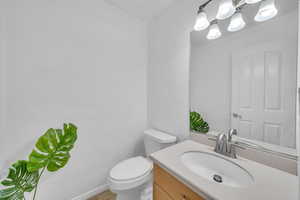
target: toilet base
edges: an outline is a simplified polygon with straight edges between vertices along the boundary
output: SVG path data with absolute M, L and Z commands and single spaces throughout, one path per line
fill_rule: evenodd
M 117 192 L 117 196 L 116 200 L 153 200 L 153 184 L 152 180 L 142 185 L 137 188 L 135 188 L 130 190 L 120 191 Z

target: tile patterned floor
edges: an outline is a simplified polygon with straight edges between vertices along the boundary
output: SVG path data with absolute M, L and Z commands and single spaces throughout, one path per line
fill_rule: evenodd
M 106 191 L 89 199 L 87 200 L 116 200 L 116 195 L 113 193 L 109 191 Z

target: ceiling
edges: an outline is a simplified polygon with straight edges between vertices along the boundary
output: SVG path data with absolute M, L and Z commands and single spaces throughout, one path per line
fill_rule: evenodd
M 278 10 L 278 16 L 284 15 L 298 8 L 298 0 L 275 0 L 275 4 Z M 254 17 L 257 12 L 259 8 L 259 4 L 249 5 L 242 10 L 242 13 L 247 25 L 246 25 L 245 29 L 254 26 L 261 24 L 254 21 Z M 206 39 L 206 36 L 208 32 L 208 28 L 206 30 L 198 32 L 193 31 L 191 34 L 191 40 L 193 45 L 202 45 L 210 43 L 211 41 Z M 216 16 L 218 9 L 218 4 L 217 4 L 213 2 L 212 3 L 208 5 L 205 9 L 206 12 L 208 16 L 209 21 L 211 21 Z M 230 20 L 231 19 L 225 19 L 227 20 L 223 20 L 219 21 L 219 26 L 222 33 L 222 38 L 235 34 L 237 34 L 240 32 L 231 33 L 226 30 L 229 24 Z
M 136 17 L 147 20 L 159 14 L 176 0 L 105 0 L 109 3 L 120 8 L 130 14 L 135 16 Z

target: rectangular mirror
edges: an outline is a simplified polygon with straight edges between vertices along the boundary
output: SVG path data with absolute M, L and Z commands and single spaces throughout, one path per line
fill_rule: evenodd
M 254 20 L 261 4 L 247 4 L 239 10 L 246 24 L 242 30 L 232 32 L 228 31 L 231 18 L 212 22 L 217 24 L 222 35 L 217 39 L 207 39 L 210 27 L 204 30 L 191 32 L 190 80 L 190 100 L 191 120 L 198 120 L 202 123 L 191 123 L 192 134 L 216 135 L 221 132 L 227 132 L 230 128 L 237 129 L 238 137 L 241 141 L 273 147 L 273 149 L 284 149 L 288 151 L 296 148 L 296 114 L 298 35 L 298 0 L 274 0 L 278 12 L 276 16 L 266 21 L 258 22 Z M 216 16 L 217 9 L 212 1 L 204 8 L 210 22 L 214 20 L 212 16 Z M 202 119 L 197 119 L 200 113 Z

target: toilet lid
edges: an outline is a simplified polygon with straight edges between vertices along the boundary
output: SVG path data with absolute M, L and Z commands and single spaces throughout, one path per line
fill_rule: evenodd
M 143 157 L 139 156 L 140 157 L 135 157 L 121 162 L 114 167 L 112 169 L 110 172 L 110 177 L 113 179 L 121 181 L 124 181 L 137 178 L 144 175 L 151 170 L 152 170 L 152 163 Z

